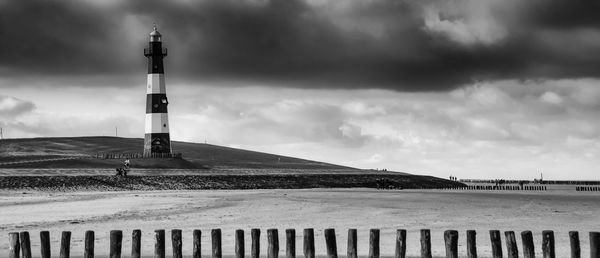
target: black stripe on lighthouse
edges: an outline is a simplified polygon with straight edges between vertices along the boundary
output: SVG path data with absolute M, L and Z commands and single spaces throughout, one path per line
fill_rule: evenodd
M 147 114 L 154 113 L 168 113 L 167 110 L 168 101 L 166 95 L 166 93 L 154 93 L 152 94 L 147 94 L 147 101 L 146 112 Z
M 169 133 L 150 133 L 145 135 L 144 139 L 145 138 L 144 142 L 145 148 L 144 152 L 145 154 L 150 153 L 171 153 L 170 142 L 170 137 Z

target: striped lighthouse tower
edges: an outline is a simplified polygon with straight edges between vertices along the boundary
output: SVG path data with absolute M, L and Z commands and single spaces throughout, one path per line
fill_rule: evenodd
M 149 47 L 144 49 L 144 54 L 148 59 L 147 94 L 145 128 L 144 155 L 150 155 L 156 153 L 171 153 L 171 146 L 169 132 L 169 128 L 167 108 L 168 102 L 166 95 L 165 79 L 164 74 L 163 59 L 167 54 L 167 49 L 162 47 L 161 36 L 155 25 L 153 30 L 150 34 Z

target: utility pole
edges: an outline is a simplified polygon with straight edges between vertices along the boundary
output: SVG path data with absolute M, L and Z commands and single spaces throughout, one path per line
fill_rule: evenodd
M 3 139 L 3 129 L 4 128 L 0 127 L 0 139 Z
M 115 137 L 118 137 L 118 128 L 119 127 L 115 126 Z

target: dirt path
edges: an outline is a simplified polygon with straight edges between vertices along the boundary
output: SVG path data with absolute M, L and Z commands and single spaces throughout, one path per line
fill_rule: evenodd
M 191 234 L 193 229 L 202 229 L 203 254 L 210 255 L 210 228 L 223 228 L 223 252 L 227 255 L 233 254 L 234 229 L 246 230 L 246 247 L 250 246 L 249 230 L 254 227 L 263 229 L 261 242 L 266 249 L 266 228 L 279 228 L 280 243 L 284 243 L 285 228 L 295 228 L 297 233 L 297 253 L 301 254 L 302 228 L 315 228 L 317 254 L 324 254 L 323 228 L 335 228 L 338 235 L 338 252 L 345 255 L 347 228 L 357 228 L 359 240 L 358 250 L 360 255 L 367 255 L 368 229 L 381 228 L 381 255 L 393 255 L 395 230 L 402 227 L 408 230 L 408 254 L 417 255 L 419 251 L 419 228 L 431 228 L 434 255 L 444 256 L 442 232 L 447 229 L 459 229 L 459 250 L 464 256 L 465 248 L 465 231 L 472 228 L 478 231 L 478 249 L 484 257 L 490 254 L 488 229 L 516 230 L 520 250 L 520 230 L 530 230 L 534 232 L 536 249 L 541 250 L 541 231 L 548 229 L 555 230 L 557 257 L 566 257 L 569 251 L 568 230 L 579 230 L 582 243 L 582 254 L 588 255 L 588 231 L 600 231 L 600 194 L 562 191 L 548 192 L 498 192 L 494 193 L 434 191 L 380 191 L 368 189 L 306 189 L 302 190 L 237 190 L 205 191 L 80 192 L 70 193 L 46 192 L 0 192 L 0 256 L 7 256 L 8 231 L 31 231 L 34 256 L 39 256 L 39 230 L 50 230 L 53 253 L 59 250 L 60 230 L 73 231 L 72 256 L 83 255 L 82 239 L 86 230 L 96 230 L 96 255 L 108 254 L 108 232 L 112 229 L 124 230 L 123 254 L 128 254 L 131 246 L 130 237 L 132 229 L 141 229 L 143 233 L 142 252 L 146 255 L 153 255 L 153 229 L 184 229 L 184 254 L 191 254 Z M 172 252 L 167 241 L 167 253 Z

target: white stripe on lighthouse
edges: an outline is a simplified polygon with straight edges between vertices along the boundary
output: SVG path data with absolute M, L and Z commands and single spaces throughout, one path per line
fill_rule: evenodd
M 160 93 L 166 94 L 165 79 L 164 74 L 160 74 L 154 73 L 152 74 L 148 74 L 147 81 L 147 94 Z
M 146 134 L 155 133 L 169 133 L 168 113 L 152 113 L 150 114 L 146 114 L 145 127 L 145 132 Z

